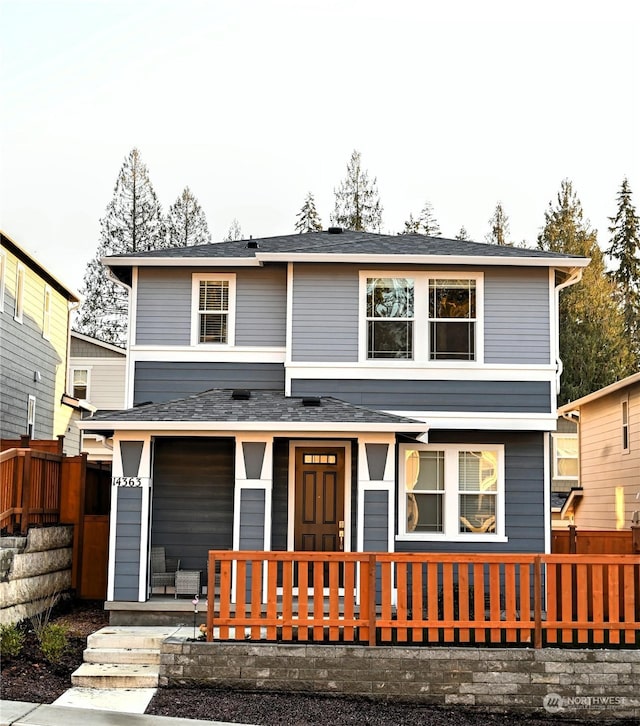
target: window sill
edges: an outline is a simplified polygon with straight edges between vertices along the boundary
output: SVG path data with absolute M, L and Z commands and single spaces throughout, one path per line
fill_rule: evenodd
M 453 536 L 449 536 L 442 534 L 428 534 L 404 534 L 395 536 L 395 541 L 404 542 L 432 542 L 455 543 L 504 543 L 509 541 L 507 535 L 483 534 L 460 534 Z

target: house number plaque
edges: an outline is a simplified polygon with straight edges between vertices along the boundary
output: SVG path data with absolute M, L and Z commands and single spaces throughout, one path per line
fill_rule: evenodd
M 119 487 L 123 487 L 136 488 L 142 486 L 142 482 L 141 477 L 125 476 L 118 476 L 112 478 L 112 482 L 113 486 Z

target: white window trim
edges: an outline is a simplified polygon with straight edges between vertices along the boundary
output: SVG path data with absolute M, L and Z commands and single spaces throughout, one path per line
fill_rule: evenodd
M 91 374 L 91 366 L 75 366 L 70 369 L 68 389 L 72 396 L 74 393 L 74 375 L 76 371 L 87 371 L 86 398 L 83 400 L 90 401 Z
M 553 479 L 561 481 L 574 481 L 577 483 L 579 480 L 579 475 L 572 476 L 559 474 L 557 466 L 558 460 L 557 443 L 558 439 L 565 438 L 571 438 L 578 442 L 578 435 L 570 432 L 566 433 L 556 432 L 551 434 L 553 442 Z M 575 458 L 579 461 L 579 452 L 577 449 Z M 565 459 L 569 457 L 561 457 Z
M 620 404 L 620 419 L 621 425 L 620 429 L 622 454 L 629 454 L 631 450 L 630 439 L 630 413 L 629 396 L 628 394 L 622 398 Z M 624 445 L 624 440 L 625 428 L 626 430 L 626 448 Z M 626 409 L 626 423 L 624 416 Z
M 398 530 L 397 541 L 430 541 L 471 543 L 476 542 L 508 542 L 505 532 L 505 485 L 504 478 L 505 466 L 504 445 L 492 443 L 464 444 L 408 444 L 399 444 L 399 453 L 397 479 L 398 483 Z M 406 532 L 407 519 L 404 462 L 406 450 L 431 451 L 445 451 L 444 528 L 443 533 L 413 532 Z M 459 452 L 481 450 L 497 451 L 498 457 L 498 475 L 496 496 L 496 533 L 459 533 L 459 494 L 457 474 L 457 460 Z
M 24 303 L 24 293 L 26 273 L 24 265 L 18 262 L 16 270 L 15 304 L 14 315 L 14 320 L 21 324 L 23 323 Z
M 51 336 L 52 306 L 53 299 L 52 296 L 52 289 L 48 284 L 44 286 L 43 309 L 43 324 L 42 337 L 47 340 L 50 340 Z
M 390 270 L 359 270 L 359 318 L 358 357 L 359 363 L 375 366 L 387 366 L 401 364 L 406 367 L 476 367 L 484 362 L 484 272 L 422 270 Z M 475 360 L 449 360 L 443 359 L 429 360 L 429 321 L 428 306 L 429 284 L 430 279 L 459 279 L 474 280 L 476 285 L 475 350 Z M 367 279 L 372 277 L 391 278 L 405 278 L 414 282 L 413 339 L 413 359 L 397 359 L 389 358 L 371 359 L 367 357 Z
M 0 312 L 4 311 L 5 286 L 6 270 L 7 264 L 6 259 L 6 255 L 4 250 L 0 250 Z
M 211 348 L 227 348 L 235 345 L 235 325 L 236 303 L 236 274 L 214 274 L 210 273 L 204 274 L 197 273 L 192 275 L 191 320 L 191 346 Z M 229 287 L 227 321 L 227 341 L 224 343 L 199 343 L 199 289 L 201 281 L 223 281 L 228 282 Z

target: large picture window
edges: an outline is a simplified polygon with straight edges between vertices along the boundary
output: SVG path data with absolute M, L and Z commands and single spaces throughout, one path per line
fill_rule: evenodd
M 477 539 L 486 537 L 488 541 L 504 537 L 504 448 L 500 445 L 480 446 L 407 444 L 401 446 L 399 479 L 403 483 L 399 503 L 399 537 L 409 539 Z
M 192 344 L 233 344 L 234 328 L 235 276 L 231 275 L 218 275 L 214 276 L 194 275 L 193 280 Z
M 368 359 L 385 358 L 413 359 L 413 324 L 414 292 L 413 281 L 408 278 L 367 278 L 367 355 Z

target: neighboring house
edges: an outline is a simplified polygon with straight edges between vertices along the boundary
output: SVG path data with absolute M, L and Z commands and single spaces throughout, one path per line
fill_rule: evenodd
M 578 422 L 580 461 L 579 487 L 571 491 L 562 509 L 563 517 L 572 520 L 579 530 L 613 530 L 630 529 L 634 513 L 640 512 L 640 372 L 563 406 L 558 411 L 564 416 L 573 416 Z
M 126 351 L 112 344 L 71 331 L 68 390 L 75 398 L 85 401 L 100 412 L 123 409 L 125 403 Z M 89 461 L 112 461 L 112 442 L 101 435 L 84 433 L 82 437 L 82 450 L 87 453 Z
M 569 520 L 561 517 L 561 510 L 570 492 L 579 487 L 579 454 L 577 424 L 574 418 L 559 416 L 556 431 L 550 434 L 551 440 L 550 450 L 551 458 L 551 489 L 552 529 L 566 529 L 569 525 Z
M 331 229 L 321 232 L 148 252 L 105 259 L 113 274 L 130 288 L 130 346 L 128 352 L 127 411 L 99 415 L 81 426 L 114 439 L 109 600 L 145 600 L 149 593 L 149 547 L 162 546 L 186 568 L 205 570 L 207 549 L 481 552 L 548 552 L 550 548 L 550 432 L 555 430 L 558 377 L 558 296 L 562 288 L 577 282 L 589 259 L 534 250 L 412 235 L 392 236 Z
M 72 417 L 82 404 L 66 393 L 70 311 L 80 302 L 78 295 L 57 279 L 14 241 L 0 232 L 0 364 L 2 392 L 0 414 L 0 438 L 15 439 L 26 434 L 35 439 L 51 439 L 64 434 L 64 453 L 71 455 L 79 453 L 79 431 L 72 423 Z

